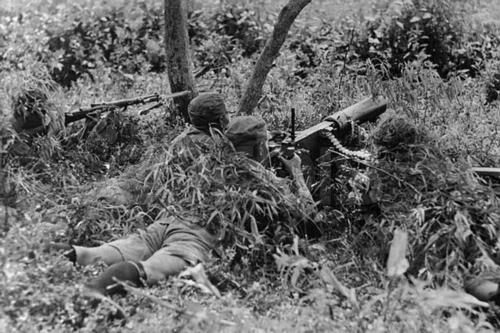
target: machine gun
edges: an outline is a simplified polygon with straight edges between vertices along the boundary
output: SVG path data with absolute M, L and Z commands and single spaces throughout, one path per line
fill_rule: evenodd
M 350 151 L 345 148 L 338 142 L 338 138 L 345 136 L 350 130 L 352 125 L 374 120 L 386 110 L 387 104 L 387 100 L 370 96 L 355 104 L 347 108 L 337 112 L 327 117 L 321 122 L 296 134 L 295 127 L 295 108 L 291 109 L 291 122 L 289 133 L 280 131 L 272 132 L 269 144 L 270 151 L 279 151 L 285 158 L 298 149 L 306 151 L 309 158 L 314 161 L 326 152 L 332 145 L 336 148 L 340 148 L 341 152 L 349 156 L 363 158 L 363 154 L 359 154 L 354 151 Z
M 295 131 L 295 110 L 292 108 L 291 117 L 290 133 L 277 132 L 271 133 L 271 137 L 269 143 L 269 148 L 272 156 L 278 152 L 284 157 L 290 156 L 297 150 L 301 152 L 300 156 L 302 161 L 302 165 L 305 172 L 306 179 L 317 180 L 319 167 L 321 157 L 333 150 L 351 158 L 365 160 L 370 157 L 368 153 L 361 151 L 353 151 L 343 147 L 339 140 L 351 131 L 353 125 L 375 120 L 379 116 L 386 111 L 387 105 L 387 100 L 383 98 L 377 98 L 370 96 L 347 108 L 337 112 L 327 117 L 321 122 L 311 127 L 297 133 Z M 278 169 L 278 176 L 280 171 L 278 166 L 275 161 L 271 160 L 271 164 Z
M 353 125 L 375 120 L 379 116 L 386 111 L 387 105 L 387 100 L 383 98 L 375 98 L 371 96 L 347 108 L 337 112 L 325 118 L 322 122 L 303 131 L 298 134 L 295 140 L 295 144 L 297 148 L 307 149 L 310 159 L 315 160 L 322 155 L 327 149 L 333 145 L 346 155 L 354 157 L 363 157 L 355 152 L 340 148 L 341 146 L 339 142 L 331 142 L 337 141 L 348 133 Z

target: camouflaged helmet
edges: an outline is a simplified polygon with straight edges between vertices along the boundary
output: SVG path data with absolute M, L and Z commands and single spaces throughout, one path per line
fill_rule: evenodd
M 222 129 L 226 126 L 228 121 L 226 108 L 222 94 L 214 93 L 202 93 L 191 101 L 188 107 L 188 113 L 193 126 L 201 130 L 206 131 L 212 126 Z
M 240 116 L 232 119 L 229 124 L 225 133 L 227 137 L 235 146 L 247 144 L 255 144 L 259 142 L 267 141 L 267 129 L 265 121 L 261 118 L 254 116 Z
M 263 119 L 253 116 L 243 116 L 239 117 L 236 117 L 231 120 L 225 133 L 227 138 L 231 141 L 237 151 L 245 154 L 253 160 L 266 164 L 266 162 L 269 158 L 269 152 L 267 146 L 267 131 L 266 124 Z

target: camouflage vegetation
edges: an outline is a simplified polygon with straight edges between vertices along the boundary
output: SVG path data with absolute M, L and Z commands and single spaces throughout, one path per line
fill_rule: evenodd
M 374 162 L 356 161 L 337 152 L 323 160 L 322 183 L 312 184 L 315 195 L 330 190 L 334 193 L 333 205 L 321 207 L 313 222 L 321 226 L 322 236 L 313 241 L 302 233 L 301 222 L 313 217 L 301 203 L 290 202 L 286 186 L 256 177 L 242 157 L 227 149 L 201 159 L 185 148 L 172 152 L 170 142 L 185 126 L 169 104 L 142 115 L 140 105 L 96 119 L 60 127 L 63 113 L 100 101 L 113 100 L 165 92 L 160 1 L 69 2 L 48 0 L 36 3 L 20 0 L 0 8 L 0 198 L 0 331 L 167 331 L 438 331 L 449 332 L 498 330 L 498 307 L 486 307 L 463 292 L 464 277 L 479 272 L 498 274 L 498 266 L 492 259 L 498 249 L 499 183 L 494 177 L 480 177 L 470 171 L 470 166 L 500 166 L 500 119 L 494 81 L 499 69 L 499 3 L 490 0 L 468 1 L 314 1 L 299 16 L 264 86 L 264 96 L 255 111 L 267 121 L 269 129 L 287 129 L 289 109 L 296 108 L 298 131 L 310 127 L 329 114 L 353 104 L 370 94 L 386 96 L 390 108 L 378 123 L 355 129 L 342 143 L 350 149 L 367 149 L 375 158 Z M 204 268 L 223 297 L 202 293 L 197 283 L 178 276 L 157 286 L 99 303 L 82 296 L 82 283 L 101 272 L 100 263 L 83 269 L 72 265 L 48 244 L 59 241 L 90 246 L 117 239 L 151 223 L 159 214 L 181 214 L 194 212 L 219 234 L 224 246 L 220 256 Z M 205 6 L 194 0 L 191 7 L 190 32 L 199 91 L 215 90 L 227 96 L 228 111 L 236 110 L 245 82 L 284 1 L 228 1 Z M 408 233 L 408 271 L 394 276 L 386 273 L 386 262 L 395 230 Z M 13 115 L 43 114 L 45 130 L 39 133 L 19 132 Z M 112 184 L 109 196 L 123 195 L 120 201 L 99 200 L 96 193 Z M 227 147 L 223 140 L 215 144 Z

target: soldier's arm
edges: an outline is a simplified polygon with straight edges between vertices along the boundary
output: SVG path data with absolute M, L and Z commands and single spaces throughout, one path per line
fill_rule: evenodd
M 284 157 L 280 157 L 282 162 L 288 171 L 292 176 L 297 190 L 297 194 L 304 199 L 311 203 L 314 203 L 313 197 L 308 188 L 303 175 L 301 168 L 301 161 L 300 157 L 295 153 L 291 159 L 285 159 Z

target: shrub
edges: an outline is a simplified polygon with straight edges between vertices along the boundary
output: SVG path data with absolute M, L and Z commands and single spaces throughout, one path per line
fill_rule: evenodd
M 196 48 L 195 57 L 195 64 L 198 69 L 195 75 L 199 77 L 210 71 L 214 72 L 217 75 L 224 72 L 228 77 L 230 72 L 229 65 L 233 63 L 234 59 L 238 57 L 240 51 L 228 36 L 222 36 L 214 34 L 212 37 L 204 41 Z
M 351 47 L 356 59 L 365 60 L 369 59 L 380 68 L 386 67 L 390 76 L 400 76 L 405 63 L 415 60 L 423 53 L 427 55 L 429 59 L 435 66 L 441 77 L 446 77 L 450 74 L 461 70 L 472 76 L 477 75 L 485 59 L 491 52 L 492 46 L 489 38 L 477 34 L 468 34 L 467 30 L 471 28 L 466 26 L 464 14 L 459 4 L 451 0 L 434 0 L 430 1 L 414 0 L 389 2 L 377 8 L 373 15 L 362 20 L 362 29 L 354 29 L 351 22 L 351 30 L 344 29 L 344 47 Z
M 194 55 L 195 67 L 199 69 L 195 75 L 200 76 L 211 71 L 218 75 L 222 72 L 229 76 L 229 65 L 241 56 L 246 57 L 250 57 L 260 50 L 263 46 L 265 41 L 263 35 L 267 30 L 268 25 L 260 19 L 256 12 L 241 4 L 235 3 L 226 3 L 211 14 L 206 15 L 201 11 L 193 11 L 188 14 L 188 31 Z
M 500 72 L 497 73 L 493 74 L 486 87 L 486 103 L 490 103 L 500 98 Z
M 129 185 L 129 190 L 138 197 L 137 202 L 141 202 L 151 210 L 166 211 L 170 214 L 182 216 L 198 216 L 200 223 L 216 235 L 224 247 L 248 248 L 250 253 L 259 248 L 252 260 L 260 262 L 269 260 L 274 247 L 286 241 L 290 241 L 294 231 L 297 232 L 299 224 L 310 220 L 313 216 L 307 203 L 294 199 L 289 192 L 289 182 L 283 179 L 279 181 L 269 173 L 262 172 L 243 155 L 235 153 L 226 138 L 212 143 L 200 143 L 198 149 L 194 149 L 182 142 L 170 150 L 160 149 L 156 150 L 137 168 L 124 176 Z M 214 152 L 210 154 L 200 154 L 200 150 Z
M 49 38 L 47 44 L 48 52 L 58 54 L 57 61 L 51 73 L 54 80 L 64 86 L 69 87 L 72 83 L 85 74 L 93 78 L 92 70 L 102 63 L 107 66 L 129 73 L 141 72 L 145 68 L 150 71 L 161 72 L 165 69 L 165 58 L 162 41 L 161 14 L 157 9 L 148 9 L 144 4 L 140 17 L 131 23 L 129 17 L 125 15 L 125 8 L 112 10 L 100 17 L 96 16 L 77 21 L 69 28 L 48 32 Z
M 134 73 L 146 71 L 161 72 L 165 69 L 161 5 L 157 3 L 152 4 L 123 2 L 112 7 L 95 3 L 84 9 L 77 4 L 73 5 L 68 4 L 41 9 L 36 7 L 25 10 L 22 15 L 9 14 L 0 17 L 1 36 L 0 45 L 0 68 L 7 70 L 23 69 L 28 66 L 31 59 L 25 59 L 25 54 L 36 55 L 36 61 L 42 62 L 49 71 L 56 82 L 68 88 L 80 77 L 87 76 L 93 78 L 95 69 L 103 66 L 128 73 Z M 75 16 L 77 11 L 81 11 L 81 15 Z
M 257 19 L 256 13 L 253 11 L 240 4 L 226 4 L 221 11 L 216 13 L 213 18 L 214 22 L 213 30 L 219 34 L 231 37 L 243 50 L 242 56 L 250 56 L 256 52 L 263 46 L 264 40 L 262 36 L 263 31 Z
M 203 14 L 203 11 L 199 10 L 196 10 L 188 12 L 188 33 L 191 44 L 195 46 L 195 47 L 201 45 L 208 37 L 208 26 L 205 22 L 206 18 Z

